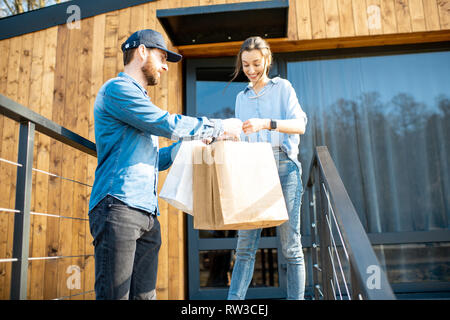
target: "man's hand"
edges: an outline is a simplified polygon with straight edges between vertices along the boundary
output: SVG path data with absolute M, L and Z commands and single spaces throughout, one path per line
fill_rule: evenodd
M 213 138 L 204 138 L 206 139 L 202 139 L 202 141 L 203 143 L 208 145 L 212 143 L 213 142 Z
M 240 119 L 234 118 L 229 118 L 231 119 L 227 119 L 223 120 L 223 122 L 224 132 L 222 136 L 218 137 L 218 140 L 229 140 L 227 139 L 236 140 L 240 140 L 240 135 L 242 131 L 242 122 Z
M 248 134 L 255 133 L 261 130 L 270 128 L 270 119 L 265 119 L 253 118 L 244 122 L 242 128 L 245 134 Z

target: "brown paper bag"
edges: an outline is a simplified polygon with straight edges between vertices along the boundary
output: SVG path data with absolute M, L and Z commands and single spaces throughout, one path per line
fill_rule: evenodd
M 222 141 L 205 146 L 195 147 L 193 153 L 193 196 L 194 228 L 206 230 L 231 230 L 263 228 L 277 226 L 288 220 L 288 215 L 271 146 L 269 143 L 257 143 Z

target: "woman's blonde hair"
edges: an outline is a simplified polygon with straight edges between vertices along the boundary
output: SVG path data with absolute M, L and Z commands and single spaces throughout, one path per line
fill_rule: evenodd
M 254 36 L 246 39 L 243 43 L 237 56 L 234 73 L 232 74 L 232 78 L 230 82 L 236 79 L 242 69 L 242 55 L 244 51 L 259 50 L 264 57 L 265 63 L 266 74 L 268 77 L 272 62 L 272 53 L 270 47 L 266 41 L 262 38 L 258 36 Z

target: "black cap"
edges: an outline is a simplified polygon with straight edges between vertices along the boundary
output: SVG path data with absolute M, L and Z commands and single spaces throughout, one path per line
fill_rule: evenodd
M 158 48 L 166 52 L 167 52 L 167 61 L 172 62 L 177 62 L 181 60 L 182 56 L 174 52 L 168 50 L 165 43 L 163 36 L 158 32 L 154 30 L 150 29 L 143 30 L 139 30 L 134 33 L 122 44 L 121 48 L 124 53 L 126 50 L 139 47 L 139 45 L 143 44 L 148 48 Z

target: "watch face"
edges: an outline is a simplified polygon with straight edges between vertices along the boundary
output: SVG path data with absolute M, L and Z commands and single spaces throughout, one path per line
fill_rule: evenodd
M 272 129 L 276 129 L 277 127 L 277 122 L 273 120 L 271 120 L 270 125 L 271 130 Z

